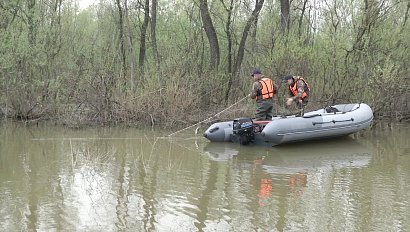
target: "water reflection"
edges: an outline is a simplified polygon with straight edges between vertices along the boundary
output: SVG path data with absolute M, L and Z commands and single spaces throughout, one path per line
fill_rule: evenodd
M 203 150 L 205 154 L 207 154 L 211 160 L 218 161 L 226 161 L 233 158 L 234 156 L 238 155 L 240 147 L 238 147 L 239 145 L 231 143 L 223 143 L 211 142 L 206 145 Z
M 315 141 L 307 143 L 288 144 L 280 146 L 264 149 L 252 146 L 243 146 L 232 143 L 214 143 L 216 142 L 207 143 L 203 150 L 212 160 L 219 161 L 227 161 L 235 157 L 239 159 L 255 158 L 262 152 L 266 152 L 264 155 L 264 163 L 271 163 L 270 167 L 274 169 L 277 165 L 278 169 L 284 169 L 276 172 L 290 172 L 286 169 L 301 169 L 310 167 L 329 166 L 367 166 L 371 158 L 371 151 L 363 144 L 354 139 L 348 137 L 339 139 L 331 140 L 324 142 Z
M 271 225 L 265 223 L 260 217 L 266 217 L 265 213 L 269 215 L 269 221 L 274 220 L 275 228 L 280 231 L 287 230 L 305 230 L 306 223 L 294 224 L 294 219 L 307 212 L 311 220 L 326 213 L 323 209 L 328 209 L 319 199 L 328 199 L 333 191 L 341 193 L 332 189 L 336 185 L 348 189 L 351 183 L 345 181 L 353 178 L 335 177 L 339 173 L 354 173 L 353 169 L 359 169 L 369 167 L 372 157 L 371 151 L 366 146 L 354 139 L 347 138 L 328 141 L 324 143 L 314 142 L 288 145 L 262 149 L 253 147 L 246 147 L 235 144 L 225 143 L 209 143 L 204 148 L 204 153 L 208 155 L 211 160 L 217 162 L 227 162 L 240 170 L 247 169 L 251 174 L 250 178 L 251 186 L 254 190 L 254 196 L 246 196 L 251 203 L 248 208 L 250 213 L 258 215 L 257 225 L 267 229 L 272 229 Z M 339 196 L 347 201 L 351 199 L 349 191 Z M 339 206 L 339 210 L 343 210 L 347 206 Z M 318 226 L 312 231 L 321 231 Z M 315 210 L 309 209 L 312 205 Z M 322 205 L 322 208 L 315 205 Z M 302 206 L 301 201 L 305 202 Z
M 323 171 L 329 169 L 363 167 L 367 166 L 371 160 L 372 156 L 371 151 L 364 145 L 355 140 L 348 137 L 349 138 L 340 139 L 327 142 L 324 143 L 318 142 L 285 146 L 275 149 L 274 154 L 266 157 L 265 161 L 266 165 L 263 167 L 270 173 L 278 173 L 289 174 L 302 171 L 307 171 L 311 170 L 318 171 Z
M 410 213 L 410 181 L 409 155 L 403 154 L 407 146 L 405 134 L 398 134 L 398 139 L 391 140 L 395 136 L 376 137 L 370 141 L 355 139 L 346 139 L 271 147 L 243 146 L 227 143 L 210 143 L 201 137 L 182 136 L 172 139 L 161 139 L 153 132 L 120 129 L 94 130 L 69 130 L 62 128 L 41 128 L 11 127 L 0 131 L 0 216 L 3 220 L 0 224 L 1 231 L 187 231 L 404 231 L 409 230 Z

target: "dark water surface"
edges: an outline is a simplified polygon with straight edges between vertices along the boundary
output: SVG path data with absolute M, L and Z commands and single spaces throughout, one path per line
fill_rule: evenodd
M 27 127 L 20 124 L 0 125 L 0 231 L 316 231 L 410 231 L 410 124 L 378 125 L 358 135 L 340 139 L 274 147 L 247 147 L 234 144 L 211 143 L 192 131 L 183 131 L 170 138 L 162 138 L 170 132 L 117 128 L 75 130 L 49 126 Z

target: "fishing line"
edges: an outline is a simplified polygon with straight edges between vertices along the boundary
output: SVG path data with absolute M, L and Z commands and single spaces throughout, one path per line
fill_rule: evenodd
M 180 132 L 193 127 L 205 122 L 215 117 L 220 115 L 220 114 L 236 105 L 244 100 L 249 97 L 249 94 L 238 101 L 221 111 L 214 115 L 206 119 L 192 125 L 175 132 L 168 135 L 167 137 L 169 137 Z M 196 128 L 195 133 L 197 133 L 199 128 L 200 127 Z
M 63 140 L 61 141 L 70 140 L 68 141 L 77 140 L 132 140 L 141 139 L 141 137 L 76 137 L 74 138 L 34 138 L 30 140 L 35 141 L 58 141 Z

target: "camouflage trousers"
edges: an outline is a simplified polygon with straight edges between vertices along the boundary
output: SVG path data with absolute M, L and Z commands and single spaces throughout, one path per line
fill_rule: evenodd
M 273 109 L 273 100 L 271 99 L 261 100 L 261 99 L 256 101 L 256 107 L 255 120 L 271 120 L 273 115 L 272 113 Z
M 297 101 L 293 104 L 292 105 L 287 107 L 288 109 L 291 113 L 291 114 L 295 114 L 297 116 L 303 116 L 305 111 L 305 108 L 308 102 L 307 100 L 302 102 Z

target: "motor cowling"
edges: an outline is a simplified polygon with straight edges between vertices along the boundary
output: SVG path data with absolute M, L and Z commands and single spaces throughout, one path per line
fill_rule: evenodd
M 254 138 L 253 123 L 251 118 L 238 118 L 233 121 L 233 134 L 238 136 L 240 144 L 245 145 L 246 145 L 253 141 Z

